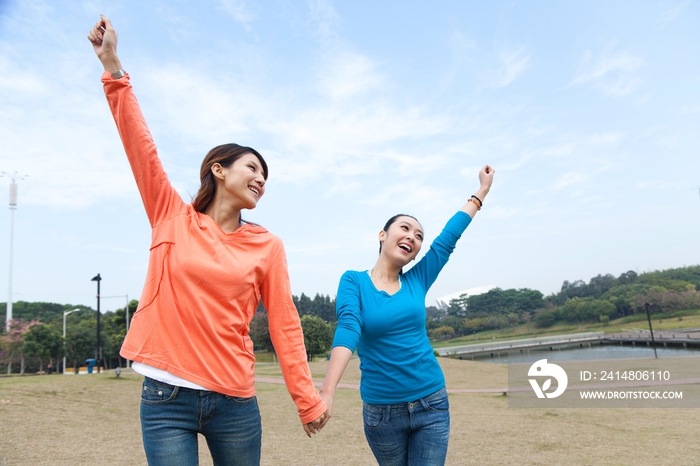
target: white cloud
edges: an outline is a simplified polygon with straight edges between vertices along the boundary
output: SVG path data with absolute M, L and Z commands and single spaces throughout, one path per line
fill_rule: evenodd
M 579 172 L 568 172 L 570 173 L 565 173 L 559 176 L 553 187 L 556 190 L 558 190 L 581 182 L 587 178 L 586 174 Z
M 256 15 L 251 11 L 250 6 L 246 0 L 219 0 L 220 5 L 219 9 L 225 12 L 237 22 L 244 26 L 246 30 L 250 29 L 250 24 L 256 19 Z
M 696 115 L 700 114 L 700 104 L 689 104 L 684 106 L 683 106 L 680 111 L 681 115 Z
M 340 19 L 340 17 L 331 4 L 326 0 L 308 0 L 310 19 L 315 22 L 317 27 L 317 34 L 323 39 L 327 40 L 335 35 L 335 30 Z
M 607 144 L 616 144 L 622 141 L 626 136 L 620 132 L 611 131 L 602 133 L 594 134 L 588 137 L 589 142 L 594 145 Z
M 672 22 L 691 2 L 691 0 L 685 0 L 680 3 L 662 13 L 657 23 L 663 27 Z
M 500 51 L 499 56 L 503 64 L 503 67 L 500 74 L 500 79 L 495 84 L 499 87 L 504 87 L 511 83 L 521 76 L 528 66 L 531 57 L 526 53 L 523 47 L 513 51 Z
M 528 67 L 530 60 L 530 55 L 526 51 L 524 46 L 514 50 L 501 50 L 498 54 L 498 58 L 499 64 L 497 68 L 486 73 L 482 78 L 489 87 L 498 88 L 506 87 L 520 77 Z
M 579 70 L 571 85 L 589 85 L 601 89 L 607 94 L 621 97 L 631 94 L 637 87 L 642 80 L 635 74 L 644 64 L 644 60 L 634 56 L 626 51 L 614 53 L 603 52 L 600 57 L 594 58 L 593 53 L 588 49 L 580 60 Z
M 375 90 L 380 90 L 383 84 L 383 79 L 377 71 L 375 63 L 371 59 L 364 55 L 348 51 L 337 51 L 324 63 L 322 69 L 317 73 L 321 92 L 334 100 L 351 98 Z
M 98 82 L 88 85 L 71 81 L 81 74 L 79 66 L 75 67 L 76 73 L 69 78 L 46 74 L 43 69 L 24 68 L 9 66 L 6 78 L 0 84 L 5 102 L 0 108 L 0 166 L 29 176 L 23 184 L 21 197 L 23 203 L 77 208 L 92 205 L 108 197 L 122 197 L 133 194 L 135 187 L 122 154 L 119 142 Z

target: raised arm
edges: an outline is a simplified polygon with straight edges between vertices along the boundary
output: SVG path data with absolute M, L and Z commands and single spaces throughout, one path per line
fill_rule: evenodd
M 117 34 L 109 19 L 101 15 L 100 19 L 89 32 L 87 37 L 104 68 L 102 79 L 106 96 L 143 202 L 150 223 L 153 228 L 166 219 L 180 212 L 185 208 L 185 204 L 169 182 L 158 156 L 156 147 L 132 89 L 128 75 L 123 71 L 117 53 Z
M 477 191 L 460 210 L 468 214 L 472 219 L 474 217 L 483 204 L 485 198 L 489 192 L 492 184 L 495 171 L 491 166 L 486 165 L 480 170 L 478 175 L 480 183 L 480 187 Z
M 117 54 L 117 34 L 112 25 L 111 20 L 100 14 L 100 19 L 89 32 L 87 37 L 91 43 L 98 58 L 101 62 L 106 72 L 115 73 L 122 69 L 120 61 Z
M 429 250 L 421 260 L 406 273 L 416 278 L 423 286 L 426 291 L 430 288 L 447 262 L 461 236 L 481 207 L 491 187 L 495 170 L 486 164 L 479 172 L 480 187 L 459 211 L 448 221 L 440 235 L 437 236 L 431 245 Z

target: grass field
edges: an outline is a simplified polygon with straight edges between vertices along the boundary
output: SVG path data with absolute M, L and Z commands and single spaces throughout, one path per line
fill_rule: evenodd
M 700 409 L 513 409 L 507 407 L 507 397 L 499 393 L 452 393 L 450 397 L 452 421 L 450 447 L 447 465 L 618 465 L 641 464 L 666 465 L 700 465 Z M 103 374 L 34 376 L 0 378 L 0 466 L 87 465 L 146 465 L 141 442 L 138 416 L 141 377 L 126 370 L 119 379 L 111 371 Z M 263 421 L 263 465 L 376 465 L 364 438 L 361 415 L 361 402 L 358 390 L 338 389 L 332 419 L 323 431 L 312 439 L 306 438 L 284 384 L 256 383 Z M 507 366 L 440 358 L 449 389 L 482 389 L 507 387 Z M 259 364 L 255 372 L 262 377 L 280 377 L 279 367 L 274 363 Z M 359 384 L 359 369 L 353 359 L 342 383 Z M 324 360 L 310 364 L 314 378 L 321 381 L 328 363 Z M 200 465 L 212 465 L 204 442 L 200 441 Z

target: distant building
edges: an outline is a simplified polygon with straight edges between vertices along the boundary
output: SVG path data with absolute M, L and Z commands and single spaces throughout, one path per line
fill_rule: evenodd
M 495 288 L 495 285 L 485 285 L 487 286 L 482 286 L 468 289 L 440 297 L 436 299 L 438 309 L 442 310 L 446 310 L 449 306 L 451 300 L 459 298 L 465 294 L 468 296 L 473 296 L 485 293 Z

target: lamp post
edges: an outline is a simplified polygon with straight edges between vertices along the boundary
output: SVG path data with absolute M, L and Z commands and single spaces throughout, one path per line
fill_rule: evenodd
M 129 301 L 128 294 L 126 295 L 122 295 L 108 296 L 102 297 L 102 299 L 113 298 L 122 298 L 122 297 L 126 299 L 125 314 L 125 322 L 126 332 L 128 335 L 129 327 Z M 130 366 L 130 361 L 127 359 L 125 359 L 126 363 L 126 367 L 129 368 Z
M 65 376 L 66 372 L 65 370 L 66 364 L 66 357 L 65 353 L 66 341 L 66 317 L 67 315 L 80 310 L 80 309 L 77 308 L 70 311 L 64 311 L 63 314 L 63 346 L 64 350 L 63 365 L 63 373 Z
M 3 171 L 0 176 L 5 176 L 11 179 L 10 187 L 9 206 L 11 214 L 9 248 L 10 249 L 9 256 L 8 292 L 8 295 L 6 307 L 6 331 L 10 331 L 10 322 L 13 318 L 12 313 L 12 286 L 13 264 L 13 242 L 14 220 L 14 212 L 17 207 L 17 179 L 21 180 L 25 178 L 25 176 L 17 178 L 17 172 L 11 175 Z
M 648 321 L 653 349 L 654 349 L 655 358 L 658 358 L 654 337 L 650 315 L 649 306 L 650 308 L 650 303 L 646 301 L 645 305 Z
M 95 357 L 97 368 L 97 372 L 100 373 L 101 352 L 100 343 L 100 287 L 101 277 L 99 273 L 90 280 L 97 282 L 97 337 L 95 353 Z

